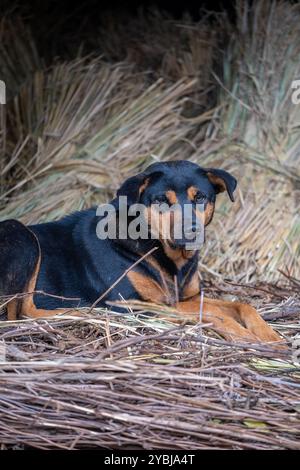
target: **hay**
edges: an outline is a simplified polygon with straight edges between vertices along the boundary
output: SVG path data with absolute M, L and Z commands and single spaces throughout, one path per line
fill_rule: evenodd
M 137 17 L 131 17 L 121 12 L 117 23 L 113 14 L 107 13 L 103 16 L 99 29 L 98 34 L 90 38 L 94 41 L 93 46 L 107 61 L 125 61 L 133 65 L 136 70 L 147 73 L 147 79 L 150 83 L 162 78 L 165 82 L 176 82 L 184 77 L 197 80 L 190 100 L 184 110 L 187 115 L 195 116 L 206 110 L 212 104 L 213 96 L 212 91 L 215 84 L 210 72 L 218 56 L 217 37 L 216 31 L 208 23 L 209 14 L 204 14 L 202 19 L 197 22 L 193 21 L 188 14 L 184 14 L 181 20 L 175 21 L 170 14 L 164 13 L 153 7 L 145 13 L 143 9 L 139 10 Z
M 5 214 L 10 217 L 21 217 L 27 222 L 59 217 L 63 214 L 90 204 L 98 198 L 100 190 L 111 196 L 128 172 L 146 160 L 150 151 L 158 159 L 180 151 L 180 141 L 187 138 L 192 124 L 180 127 L 180 112 L 184 98 L 194 84 L 189 80 L 182 80 L 174 85 L 166 87 L 159 81 L 144 90 L 143 76 L 133 73 L 127 64 L 112 66 L 98 60 L 91 61 L 77 60 L 72 62 L 55 66 L 51 71 L 37 72 L 30 84 L 25 86 L 14 103 L 15 114 L 9 124 L 16 134 L 16 142 L 22 142 L 22 165 L 20 161 L 20 143 L 16 147 L 2 174 L 8 174 L 6 190 L 0 199 L 4 203 L 13 194 L 5 208 Z M 47 194 L 46 208 L 40 205 Z M 177 145 L 177 151 L 169 151 Z M 63 199 L 64 207 L 60 206 Z
M 7 85 L 7 98 L 10 99 L 16 96 L 24 82 L 30 79 L 35 71 L 44 68 L 43 60 L 40 57 L 36 45 L 29 28 L 24 23 L 21 17 L 17 16 L 12 17 L 4 15 L 0 20 L 0 53 L 1 75 L 1 80 L 4 80 Z
M 123 448 L 127 446 L 149 449 L 178 449 L 189 450 L 214 448 L 231 449 L 299 449 L 300 422 L 299 417 L 299 369 L 291 359 L 291 352 L 275 351 L 263 345 L 228 344 L 214 335 L 203 334 L 201 326 L 175 327 L 163 319 L 163 311 L 158 319 L 133 315 L 122 316 L 99 308 L 89 313 L 81 309 L 78 317 L 68 315 L 50 320 L 31 321 L 27 320 L 15 323 L 0 322 L 0 341 L 2 356 L 0 367 L 0 441 L 4 447 L 27 446 L 46 449 L 55 448 L 67 449 L 90 448 Z M 264 301 L 260 288 L 254 290 L 261 310 L 274 313 L 278 308 L 276 295 L 289 292 L 293 297 L 294 308 L 300 310 L 300 298 L 294 296 L 290 287 L 273 294 L 270 286 L 269 301 Z M 276 327 L 291 342 L 299 326 L 293 322 L 291 309 L 288 317 L 277 322 Z M 235 296 L 236 288 L 224 285 L 222 289 Z M 206 286 L 213 293 L 225 296 L 216 286 Z M 250 286 L 238 290 L 247 296 Z
M 222 131 L 230 141 L 228 146 L 224 148 L 224 158 L 229 161 L 238 174 L 242 195 L 236 210 L 221 236 L 227 232 L 226 244 L 228 260 L 238 251 L 238 260 L 234 257 L 233 266 L 225 260 L 229 271 L 239 271 L 241 277 L 247 280 L 255 273 L 261 279 L 275 280 L 280 277 L 278 271 L 281 267 L 299 277 L 300 270 L 299 259 L 300 249 L 299 188 L 300 174 L 299 169 L 300 141 L 299 137 L 300 107 L 292 102 L 292 83 L 295 78 L 300 76 L 300 66 L 298 58 L 300 53 L 300 12 L 299 5 L 293 6 L 286 2 L 273 2 L 257 1 L 251 5 L 247 2 L 237 2 L 237 30 L 233 31 L 229 24 L 225 23 L 229 45 L 224 54 L 223 69 L 223 83 L 216 77 L 220 86 L 220 101 L 225 105 L 220 116 Z M 221 269 L 222 260 L 218 257 L 216 271 Z M 229 230 L 231 223 L 236 229 Z M 235 239 L 239 239 L 238 248 Z

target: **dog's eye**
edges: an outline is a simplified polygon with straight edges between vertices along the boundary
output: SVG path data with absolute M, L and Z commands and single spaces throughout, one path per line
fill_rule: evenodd
M 166 196 L 162 195 L 160 196 L 158 196 L 153 199 L 152 204 L 157 210 L 158 208 L 159 212 L 165 212 L 169 210 L 170 204 Z
M 203 193 L 199 192 L 198 192 L 195 197 L 194 202 L 199 203 L 203 203 L 205 202 L 207 198 Z
M 157 204 L 159 205 L 164 203 L 169 204 L 169 202 L 166 196 L 164 195 L 159 195 L 161 196 L 157 196 L 153 199 L 152 204 Z

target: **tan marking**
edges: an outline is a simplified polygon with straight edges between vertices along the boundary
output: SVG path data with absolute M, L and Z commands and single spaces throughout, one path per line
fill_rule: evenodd
M 17 314 L 18 312 L 18 308 L 20 300 L 18 299 L 12 299 L 7 305 L 7 318 L 10 322 L 11 321 L 17 320 L 18 316 Z
M 226 185 L 223 179 L 220 177 L 210 172 L 207 172 L 207 176 L 209 180 L 213 185 L 217 187 L 218 192 L 223 192 L 227 190 Z
M 159 284 L 154 280 L 140 273 L 134 271 L 130 271 L 127 275 L 128 278 L 135 289 L 144 301 L 149 301 L 160 304 L 164 303 L 168 303 L 167 295 Z
M 199 278 L 198 271 L 196 271 L 193 275 L 188 283 L 184 286 L 183 293 L 183 297 L 186 299 L 188 299 L 195 296 L 195 295 L 199 294 Z
M 139 195 L 141 195 L 145 190 L 148 186 L 149 184 L 150 178 L 146 178 L 146 179 L 143 184 L 139 187 Z
M 208 304 L 204 298 L 202 314 L 202 322 L 212 324 L 211 328 L 221 334 L 226 339 L 232 341 L 241 339 L 248 341 L 256 342 L 257 341 L 256 337 L 249 332 L 233 319 L 225 315 L 221 308 Z M 194 299 L 177 303 L 177 309 L 187 321 L 198 322 L 200 321 L 200 296 L 198 296 Z
M 187 262 L 194 254 L 194 251 L 190 250 L 186 250 L 182 248 L 173 248 L 168 244 L 167 240 L 161 240 L 165 254 L 171 259 L 176 266 L 178 270 L 181 270 L 182 268 Z
M 39 257 L 33 274 L 26 287 L 26 292 L 24 298 L 14 299 L 8 304 L 7 308 L 8 316 L 8 320 L 16 320 L 20 311 L 21 316 L 22 315 L 28 316 L 32 318 L 49 317 L 62 313 L 69 311 L 71 309 L 57 309 L 51 310 L 39 309 L 34 305 L 33 297 L 41 262 L 41 252 L 40 245 L 38 239 L 34 233 L 29 229 L 34 236 L 37 242 L 39 250 Z
M 200 211 L 200 210 L 196 208 L 195 210 L 194 208 L 194 212 L 197 218 L 200 222 L 202 226 L 204 225 L 205 227 L 205 219 L 206 219 L 205 215 L 205 211 Z
M 147 221 L 150 226 L 153 237 L 162 241 L 166 240 L 171 238 L 171 233 L 173 232 L 174 220 L 174 211 L 169 211 L 162 213 L 152 206 L 146 208 L 144 215 Z
M 175 284 L 174 277 L 169 274 L 159 263 L 156 259 L 151 256 L 147 258 L 146 262 L 150 264 L 157 272 L 161 281 L 160 285 L 167 299 L 167 305 L 173 305 L 176 303 L 176 299 Z M 184 288 L 183 294 L 184 298 L 189 298 L 194 296 L 199 293 L 199 282 L 198 275 L 196 272 Z M 189 274 L 188 272 L 180 285 L 180 289 L 183 287 Z M 193 267 L 191 265 L 191 270 Z
M 214 203 L 210 202 L 208 202 L 206 206 L 204 211 L 200 211 L 200 210 L 196 208 L 195 211 L 196 216 L 204 226 L 206 226 L 211 222 L 214 212 L 214 207 L 215 207 Z
M 180 248 L 173 248 L 168 244 L 173 242 L 172 235 L 174 232 L 174 224 L 181 223 L 181 211 L 179 210 L 164 213 L 160 213 L 151 206 L 151 207 L 146 208 L 144 215 L 151 228 L 151 231 L 154 237 L 160 240 L 166 255 L 173 261 L 179 271 L 186 264 L 187 260 L 191 258 L 194 254 L 194 251 Z
M 217 306 L 222 308 L 227 315 L 229 315 L 244 326 L 248 330 L 255 334 L 260 340 L 265 341 L 279 341 L 282 339 L 264 319 L 261 316 L 251 305 L 243 303 L 238 302 L 224 301 L 217 299 L 205 299 L 208 304 Z
M 176 194 L 176 192 L 172 190 L 168 190 L 167 192 L 166 190 L 166 196 L 170 204 L 171 205 L 176 204 L 178 201 Z
M 39 254 L 39 258 L 34 272 L 32 277 L 29 282 L 26 290 L 28 293 L 22 301 L 21 313 L 32 318 L 47 317 L 53 316 L 62 313 L 69 311 L 71 309 L 55 309 L 53 310 L 39 309 L 35 306 L 34 302 L 33 297 L 37 281 L 38 274 L 40 269 L 41 259 L 41 254 Z
M 149 256 L 146 261 L 147 262 L 159 273 L 160 279 L 162 283 L 164 291 L 167 295 L 168 299 L 172 299 L 173 284 L 174 280 L 173 280 L 171 275 L 159 264 L 153 256 Z
M 212 324 L 211 328 L 215 330 L 219 333 L 226 339 L 230 341 L 245 341 L 269 343 L 274 343 L 277 348 L 284 349 L 285 345 L 275 343 L 282 342 L 282 338 L 266 323 L 252 306 L 243 303 L 226 301 L 204 298 L 202 316 L 202 322 Z M 200 308 L 200 296 L 198 295 L 189 300 L 177 303 L 176 307 L 178 312 L 184 317 L 177 319 L 168 318 L 175 323 L 181 323 L 182 321 L 199 322 Z
M 205 212 L 205 226 L 207 226 L 211 221 L 214 213 L 214 209 L 215 207 L 214 203 L 210 202 L 208 202 L 205 209 L 204 214 Z
M 199 190 L 194 186 L 190 186 L 187 190 L 188 199 L 191 201 L 194 201 L 195 197 L 197 194 Z

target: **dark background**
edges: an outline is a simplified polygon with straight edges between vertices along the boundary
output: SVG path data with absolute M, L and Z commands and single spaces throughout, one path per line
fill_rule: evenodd
M 194 21 L 198 21 L 209 11 L 226 13 L 234 24 L 235 16 L 234 2 L 199 0 L 176 1 L 156 0 L 145 1 L 137 0 L 126 1 L 108 0 L 88 0 L 81 2 L 54 0 L 36 0 L 17 3 L 10 0 L 1 0 L 0 10 L 7 16 L 15 16 L 20 15 L 25 23 L 29 24 L 34 38 L 37 42 L 39 52 L 46 60 L 54 55 L 64 57 L 69 44 L 74 48 L 79 47 L 84 43 L 84 52 L 88 53 L 94 50 L 92 38 L 94 33 L 96 35 L 107 14 L 113 14 L 116 22 L 126 22 L 126 18 L 138 16 L 141 10 L 147 12 L 157 8 L 161 13 L 165 13 L 178 20 L 187 12 Z

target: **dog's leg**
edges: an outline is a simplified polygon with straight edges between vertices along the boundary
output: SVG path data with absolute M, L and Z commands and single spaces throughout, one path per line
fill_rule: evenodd
M 215 330 L 226 339 L 230 341 L 240 341 L 238 340 L 256 342 L 258 341 L 257 337 L 240 324 L 223 310 L 221 306 L 213 306 L 204 300 L 202 310 L 202 322 L 212 324 L 211 328 Z M 200 297 L 198 296 L 190 300 L 178 302 L 176 306 L 178 312 L 182 315 L 182 319 L 187 321 L 198 322 L 200 321 Z
M 205 299 L 207 305 L 215 306 L 219 306 L 223 310 L 226 315 L 228 315 L 252 333 L 260 340 L 264 342 L 271 342 L 282 341 L 281 337 L 275 332 L 271 326 L 267 324 L 256 310 L 251 305 L 243 303 L 237 302 L 224 301 L 212 299 Z
M 7 318 L 9 321 L 13 321 L 18 319 L 20 313 L 21 305 L 19 299 L 14 299 L 7 303 Z
M 13 297 L 7 304 L 7 316 L 8 320 L 16 320 L 25 315 L 33 318 L 48 317 L 66 312 L 68 309 L 46 310 L 36 308 L 33 301 L 33 292 L 35 289 L 37 277 L 40 268 L 41 256 L 39 244 L 35 234 L 23 224 L 15 220 L 8 220 L 0 223 L 0 296 L 7 298 L 9 296 Z
M 29 310 L 28 309 L 24 309 L 24 311 L 22 311 L 23 316 L 27 316 L 27 317 L 36 319 L 37 318 L 47 318 L 55 316 L 60 314 L 64 314 L 69 312 L 73 309 L 55 309 L 53 310 L 37 309 L 34 305 L 33 308 Z M 72 316 L 76 316 L 76 312 L 72 312 Z
M 226 339 L 232 341 L 236 341 L 240 340 L 244 341 L 261 342 L 275 342 L 282 341 L 280 337 L 260 316 L 252 306 L 236 302 L 229 302 L 204 298 L 202 314 L 202 318 L 203 322 L 212 324 L 212 328 L 218 332 Z M 176 306 L 178 311 L 184 319 L 195 322 L 199 321 L 200 303 L 200 297 L 197 296 L 189 300 L 180 302 Z
M 260 316 L 253 307 L 242 303 L 217 300 L 204 298 L 202 317 L 203 322 L 208 323 L 226 339 L 232 341 L 271 342 L 276 342 L 281 341 L 280 337 Z M 154 302 L 158 304 L 168 304 L 168 296 L 159 284 L 143 275 L 132 271 L 127 276 L 143 300 Z M 173 322 L 178 323 L 186 320 L 194 322 L 199 322 L 200 318 L 200 296 L 196 295 L 188 300 L 178 302 L 175 306 L 177 310 L 181 315 L 177 318 L 174 316 L 167 318 Z
M 39 247 L 36 239 L 33 233 L 25 226 L 21 223 L 15 220 L 8 220 L 0 223 L 0 294 L 7 303 L 7 297 L 13 297 L 7 304 L 8 320 L 17 320 L 21 314 L 23 300 L 17 295 L 25 292 L 29 281 L 33 274 L 39 258 Z
M 36 288 L 37 279 L 40 268 L 41 258 L 41 254 L 39 251 L 39 256 L 33 273 L 29 280 L 26 290 L 27 293 L 21 301 L 22 302 L 21 307 L 21 315 L 26 316 L 32 318 L 47 318 L 52 317 L 56 315 L 65 313 L 70 311 L 72 309 L 55 309 L 49 310 L 37 308 L 34 302 L 34 292 Z

